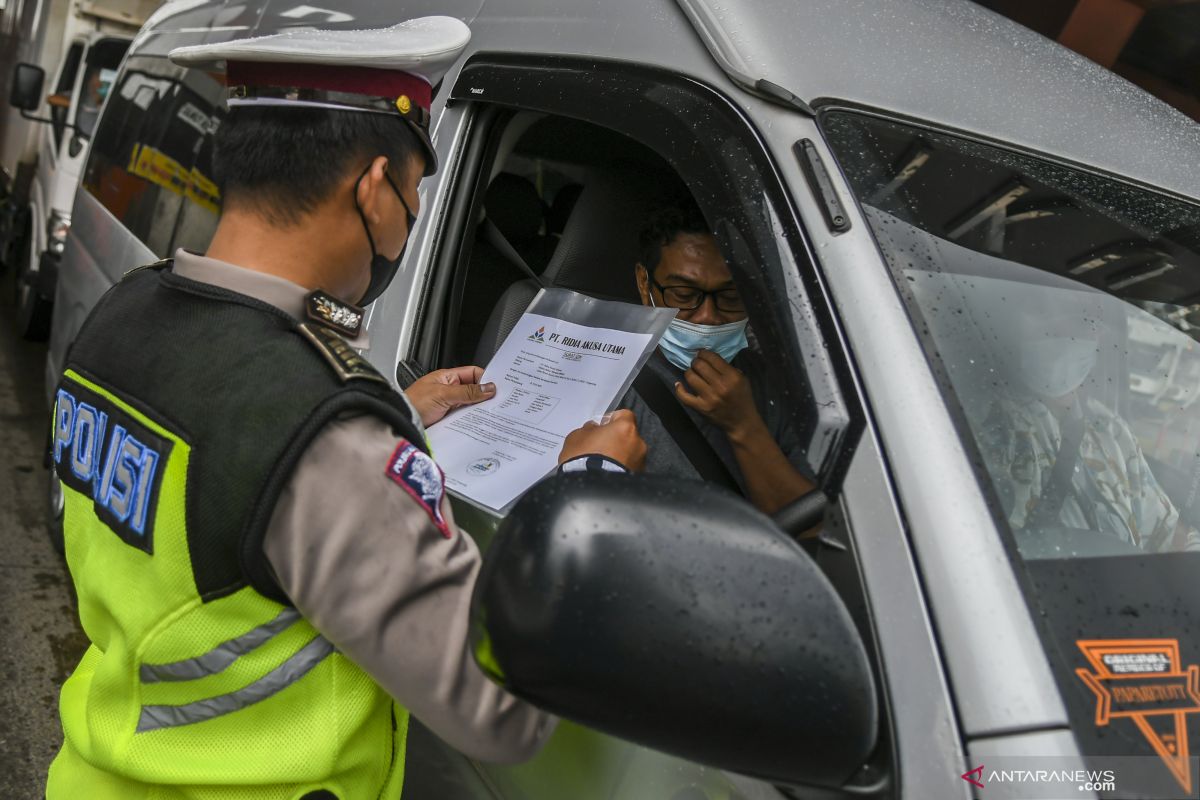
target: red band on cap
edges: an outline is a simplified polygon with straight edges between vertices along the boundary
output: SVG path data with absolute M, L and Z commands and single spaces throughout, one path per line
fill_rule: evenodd
M 430 110 L 432 91 L 430 85 L 420 78 L 404 72 L 357 66 L 340 66 L 305 64 L 250 62 L 230 62 L 227 67 L 227 83 L 231 86 L 294 88 L 344 92 L 391 99 L 406 95 L 418 106 Z

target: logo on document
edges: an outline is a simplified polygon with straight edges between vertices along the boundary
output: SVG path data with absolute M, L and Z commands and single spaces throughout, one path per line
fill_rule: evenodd
M 1187 714 L 1200 712 L 1200 665 L 1182 665 L 1177 639 L 1123 640 L 1081 640 L 1076 643 L 1095 670 L 1077 669 L 1077 676 L 1097 695 L 1096 726 L 1107 726 L 1113 718 L 1126 718 L 1132 721 L 1186 792 L 1193 791 L 1189 758 Z
M 496 471 L 500 466 L 500 460 L 490 457 L 486 457 L 477 460 L 468 465 L 467 469 L 471 474 L 479 476 L 490 474 Z
M 544 326 L 543 326 L 526 338 L 529 340 L 537 342 L 544 343 Z

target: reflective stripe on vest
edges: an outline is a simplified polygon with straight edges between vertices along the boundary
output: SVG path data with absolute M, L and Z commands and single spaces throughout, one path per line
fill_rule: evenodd
M 234 692 L 178 706 L 164 705 L 143 706 L 137 727 L 137 733 L 201 722 L 243 709 L 268 698 L 300 680 L 306 674 L 335 650 L 332 644 L 323 637 L 317 636 L 296 653 L 263 677 Z
M 300 614 L 294 608 L 284 608 L 276 618 L 234 639 L 226 641 L 207 653 L 194 658 L 163 664 L 143 664 L 140 670 L 140 676 L 143 683 L 150 683 L 199 679 L 223 671 L 239 657 L 264 644 L 300 619 Z

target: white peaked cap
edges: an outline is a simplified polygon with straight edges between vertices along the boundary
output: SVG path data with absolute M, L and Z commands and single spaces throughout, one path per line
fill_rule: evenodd
M 459 19 L 445 16 L 430 16 L 402 22 L 389 28 L 354 30 L 322 30 L 298 28 L 271 35 L 177 48 L 168 53 L 171 61 L 185 67 L 226 73 L 230 92 L 229 105 L 303 106 L 400 115 L 417 137 L 425 153 L 426 176 L 437 170 L 437 157 L 429 133 L 429 114 L 432 102 L 432 90 L 470 42 L 470 28 Z
M 170 61 L 183 66 L 224 72 L 228 61 L 366 67 L 404 72 L 421 78 L 433 86 L 438 82 L 468 44 L 471 36 L 470 28 L 459 19 L 445 16 L 430 16 L 405 21 L 387 28 L 351 30 L 321 30 L 301 28 L 264 36 L 176 48 L 169 53 Z

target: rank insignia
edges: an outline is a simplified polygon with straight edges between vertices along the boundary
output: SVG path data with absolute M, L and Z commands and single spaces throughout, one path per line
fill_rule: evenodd
M 328 328 L 307 323 L 300 323 L 296 330 L 315 346 L 344 383 L 352 379 L 366 379 L 380 382 L 389 385 L 387 380 L 364 358 L 339 335 Z
M 444 475 L 431 457 L 409 442 L 401 439 L 387 466 L 386 475 L 413 497 L 429 516 L 431 520 L 446 539 L 452 538 L 452 534 L 441 509 L 441 503 L 444 496 Z
M 305 297 L 305 308 L 307 317 L 312 320 L 353 338 L 360 334 L 364 317 L 364 309 L 341 301 L 318 289 L 311 292 Z

